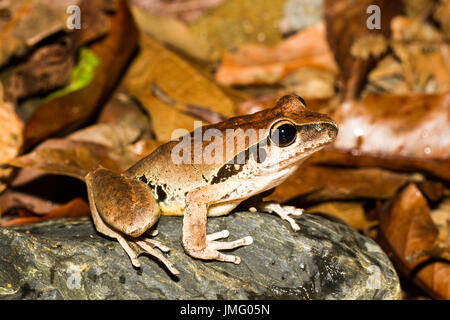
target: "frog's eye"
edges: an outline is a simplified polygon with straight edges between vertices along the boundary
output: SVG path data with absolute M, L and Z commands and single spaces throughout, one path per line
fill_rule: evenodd
M 290 145 L 296 140 L 297 132 L 295 124 L 288 120 L 281 120 L 273 125 L 270 131 L 270 140 L 276 145 L 280 147 L 285 147 Z

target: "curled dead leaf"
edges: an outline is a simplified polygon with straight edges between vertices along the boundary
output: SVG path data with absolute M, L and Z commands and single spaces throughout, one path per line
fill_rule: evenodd
M 334 75 L 338 74 L 338 69 L 326 40 L 325 23 L 321 22 L 315 25 L 302 30 L 273 47 L 253 44 L 247 44 L 240 47 L 236 53 L 223 52 L 222 63 L 215 76 L 215 80 L 220 84 L 225 86 L 238 85 L 260 84 L 262 83 L 271 84 L 281 81 L 284 77 L 298 69 L 305 67 L 327 71 Z
M 413 277 L 415 282 L 433 297 L 444 299 L 450 299 L 450 283 L 449 279 L 450 263 L 431 261 L 429 253 L 437 244 L 439 232 L 432 219 L 429 207 L 425 199 L 419 190 L 414 184 L 410 184 L 401 192 L 388 203 L 379 213 L 380 227 L 380 241 L 390 253 L 397 268 L 404 276 Z

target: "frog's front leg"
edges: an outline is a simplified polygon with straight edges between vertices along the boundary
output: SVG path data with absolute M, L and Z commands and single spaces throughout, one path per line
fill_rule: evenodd
M 297 208 L 293 206 L 283 206 L 278 203 L 270 201 L 265 202 L 261 201 L 248 209 L 252 212 L 261 211 L 270 213 L 274 213 L 281 217 L 284 220 L 290 223 L 291 226 L 294 231 L 298 231 L 301 229 L 296 222 L 290 215 L 298 217 L 302 215 L 304 210 Z
M 167 260 L 156 248 L 164 252 L 169 252 L 168 248 L 158 241 L 141 236 L 156 223 L 160 216 L 159 209 L 153 195 L 147 185 L 138 180 L 128 178 L 123 175 L 118 175 L 111 171 L 104 168 L 97 168 L 89 173 L 85 177 L 92 217 L 97 231 L 107 236 L 117 239 L 120 244 L 129 256 L 134 266 L 140 268 L 140 263 L 137 257 L 143 253 L 147 253 L 155 257 L 166 265 L 169 270 L 174 274 L 179 274 L 179 272 L 170 261 Z M 154 230 L 150 235 L 156 235 L 158 231 Z
M 232 255 L 225 255 L 218 250 L 230 250 L 242 246 L 249 245 L 253 242 L 253 238 L 249 236 L 230 242 L 224 242 L 216 241 L 219 239 L 229 237 L 229 232 L 225 230 L 208 235 L 206 233 L 206 228 L 208 207 L 215 203 L 219 203 L 223 201 L 227 200 L 229 188 L 225 188 L 219 184 L 205 186 L 194 190 L 188 193 L 186 197 L 186 205 L 184 213 L 182 232 L 182 243 L 183 247 L 188 254 L 193 257 L 206 260 L 217 260 L 239 264 L 241 260 L 239 257 Z

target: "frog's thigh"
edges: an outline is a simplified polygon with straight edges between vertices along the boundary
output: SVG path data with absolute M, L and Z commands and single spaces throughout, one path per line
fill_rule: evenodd
M 136 238 L 146 231 L 156 223 L 160 216 L 160 212 L 157 204 L 149 187 L 144 183 L 136 179 L 130 179 L 122 175 L 119 175 L 107 169 L 99 168 L 89 173 L 86 177 L 86 182 L 89 188 L 91 207 L 95 205 L 95 209 L 105 224 L 113 229 L 122 233 Z M 93 220 L 96 225 L 98 221 Z

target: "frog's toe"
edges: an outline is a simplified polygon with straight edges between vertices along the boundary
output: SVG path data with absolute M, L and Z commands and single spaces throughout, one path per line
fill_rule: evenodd
M 218 232 L 217 232 L 207 235 L 206 238 L 207 241 L 213 241 L 219 239 L 227 238 L 229 235 L 229 231 L 227 230 L 223 230 Z
M 168 269 L 172 274 L 177 275 L 179 274 L 179 272 L 173 264 L 162 254 L 158 251 L 153 248 L 157 247 L 162 251 L 166 252 L 170 250 L 169 248 L 163 245 L 158 241 L 150 239 L 141 239 L 136 241 L 136 243 L 142 250 L 140 254 L 145 253 L 149 254 L 149 255 L 153 256 L 162 262 Z
M 134 267 L 139 268 L 142 266 L 138 259 L 139 255 L 144 254 L 148 254 L 154 257 L 163 263 L 168 269 L 172 274 L 177 275 L 180 273 L 173 264 L 161 253 L 154 248 L 157 248 L 164 252 L 168 252 L 170 249 L 159 241 L 151 239 L 142 238 L 132 239 L 126 239 L 118 234 L 117 239 L 125 251 L 128 255 Z
M 229 242 L 223 242 L 211 240 L 212 239 L 226 238 L 230 234 L 227 230 L 223 230 L 223 231 L 211 234 L 207 241 L 207 246 L 210 251 L 214 252 L 214 256 L 210 257 L 211 258 L 219 261 L 230 262 L 238 264 L 242 261 L 238 256 L 222 254 L 219 250 L 229 250 L 237 248 L 243 246 L 249 245 L 253 243 L 253 237 L 249 236 L 233 241 Z
M 264 202 L 259 205 L 259 208 L 263 211 L 264 211 L 277 214 L 280 218 L 288 222 L 291 226 L 294 231 L 299 231 L 300 229 L 299 225 L 296 222 L 291 216 L 295 216 L 297 217 L 302 215 L 303 213 L 303 209 L 300 209 L 293 206 L 283 206 L 277 203 L 271 202 Z
M 155 247 L 162 251 L 163 252 L 169 252 L 170 250 L 170 248 L 166 246 L 159 241 L 153 239 L 143 238 L 141 236 L 140 240 L 153 247 Z
M 116 237 L 119 243 L 128 255 L 134 267 L 139 268 L 141 267 L 141 265 L 138 259 L 139 254 L 136 251 L 136 249 L 133 249 L 130 245 L 125 239 L 124 237 L 118 235 L 117 237 Z
M 228 250 L 243 246 L 249 245 L 253 243 L 253 239 L 250 235 L 246 237 L 242 238 L 234 241 L 228 242 L 208 241 L 208 245 L 212 248 L 216 250 Z
M 158 235 L 159 231 L 156 229 L 151 229 L 153 230 L 149 230 L 144 234 L 147 235 L 151 236 L 153 237 Z

